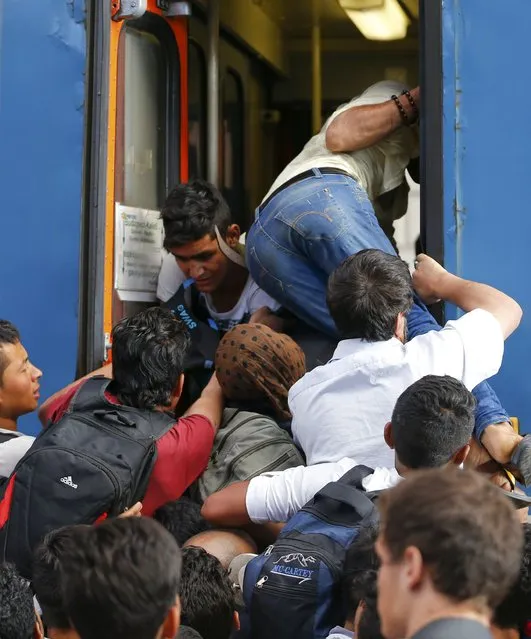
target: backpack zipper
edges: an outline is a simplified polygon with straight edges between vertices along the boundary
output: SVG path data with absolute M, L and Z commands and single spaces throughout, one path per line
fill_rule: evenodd
M 257 417 L 254 415 L 244 420 L 239 424 L 231 431 L 226 433 L 220 441 L 216 452 L 218 453 L 221 451 L 227 440 L 230 437 L 240 428 L 253 420 Z M 239 413 L 236 413 L 223 428 L 227 428 L 232 421 L 234 420 Z
M 230 476 L 236 464 L 243 458 L 271 445 L 279 443 L 289 443 L 286 439 L 277 438 L 262 442 L 251 449 L 243 452 L 236 456 L 230 463 L 228 467 L 227 474 Z M 281 455 L 278 459 L 268 465 L 265 469 L 261 470 L 249 477 L 249 480 L 263 473 L 271 470 L 280 463 L 288 459 L 291 455 L 291 453 L 287 451 Z M 221 486 L 217 488 L 216 492 L 224 488 L 231 483 L 230 479 L 221 485 Z
M 101 424 L 97 424 L 82 414 L 80 413 L 73 413 L 72 416 L 89 426 L 113 436 L 119 437 L 128 441 L 136 443 L 142 447 L 146 449 L 151 445 L 151 441 L 157 439 L 152 435 L 147 435 L 145 436 L 147 440 L 151 440 L 149 446 L 144 445 L 142 442 L 116 429 L 108 427 L 102 423 Z

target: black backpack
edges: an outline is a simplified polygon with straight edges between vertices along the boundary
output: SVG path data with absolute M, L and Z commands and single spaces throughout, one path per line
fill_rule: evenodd
M 183 321 L 188 328 L 192 344 L 184 365 L 185 383 L 179 405 L 180 412 L 184 412 L 198 399 L 210 379 L 213 372 L 215 354 L 220 340 L 221 334 L 215 322 L 208 314 L 207 310 L 200 305 L 200 294 L 194 285 L 192 279 L 187 279 L 179 288 L 173 297 L 162 305 Z
M 374 471 L 364 466 L 356 466 L 337 481 L 327 485 L 287 523 L 275 543 L 247 564 L 244 576 L 243 593 L 245 611 L 242 615 L 242 635 L 254 639 L 325 639 L 333 627 L 344 623 L 347 613 L 341 591 L 343 566 L 349 546 L 357 539 L 362 526 L 375 526 L 379 518 L 374 503 L 377 493 L 365 493 L 361 481 Z
M 160 412 L 140 410 L 110 403 L 104 395 L 110 380 L 96 376 L 83 383 L 76 393 L 67 412 L 56 424 L 50 424 L 42 431 L 26 454 L 19 462 L 0 493 L 0 561 L 12 562 L 26 579 L 31 576 L 32 551 L 50 531 L 66 525 L 98 523 L 109 517 L 118 515 L 144 497 L 156 457 L 156 440 L 170 430 L 176 420 L 171 416 Z

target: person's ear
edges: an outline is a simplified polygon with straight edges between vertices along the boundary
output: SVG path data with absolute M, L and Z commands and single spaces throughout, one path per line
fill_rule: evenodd
M 180 601 L 179 597 L 177 597 L 174 605 L 169 611 L 163 623 L 162 628 L 161 639 L 173 639 L 177 636 L 180 625 L 180 620 L 181 612 Z
M 396 320 L 395 327 L 394 336 L 399 340 L 405 344 L 406 338 L 406 321 L 407 323 L 406 317 L 404 313 L 399 313 Z
M 393 423 L 389 422 L 385 425 L 384 430 L 384 439 L 388 447 L 392 450 L 394 449 L 394 442 L 392 428 L 392 424 Z
M 185 378 L 184 374 L 181 374 L 179 378 L 178 382 L 172 394 L 172 397 L 175 403 L 175 405 L 178 403 L 183 391 Z
M 36 620 L 35 619 L 34 634 L 34 639 L 44 639 L 44 628 L 42 620 L 40 616 L 37 612 L 35 612 Z
M 460 448 L 452 457 L 451 462 L 455 465 L 459 466 L 464 463 L 470 451 L 470 446 L 471 445 L 467 444 Z
M 232 224 L 228 227 L 225 240 L 229 247 L 234 249 L 238 244 L 240 239 L 241 233 L 239 226 L 236 224 Z

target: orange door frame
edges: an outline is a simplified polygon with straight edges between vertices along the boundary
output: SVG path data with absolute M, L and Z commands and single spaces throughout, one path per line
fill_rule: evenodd
M 115 199 L 116 145 L 118 91 L 117 90 L 119 41 L 124 22 L 111 20 L 110 31 L 110 57 L 107 150 L 106 195 L 105 252 L 104 283 L 104 328 L 106 339 L 110 334 L 112 327 L 112 313 L 114 282 L 114 221 Z M 166 19 L 174 35 L 178 49 L 180 60 L 180 159 L 179 164 L 181 181 L 186 181 L 188 177 L 188 19 L 184 17 Z M 148 12 L 164 17 L 161 11 L 156 6 L 156 0 L 148 0 Z M 106 362 L 111 361 L 111 353 L 108 348 Z

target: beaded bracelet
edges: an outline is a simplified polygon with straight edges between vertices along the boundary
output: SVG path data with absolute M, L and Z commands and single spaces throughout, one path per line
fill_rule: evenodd
M 416 120 L 419 116 L 419 110 L 416 102 L 409 91 L 408 90 L 404 90 L 401 95 L 405 95 L 407 99 L 413 110 Z
M 405 125 L 409 125 L 410 121 L 408 116 L 402 104 L 399 99 L 396 95 L 392 95 L 391 98 L 395 103 L 400 113 L 402 119 Z

